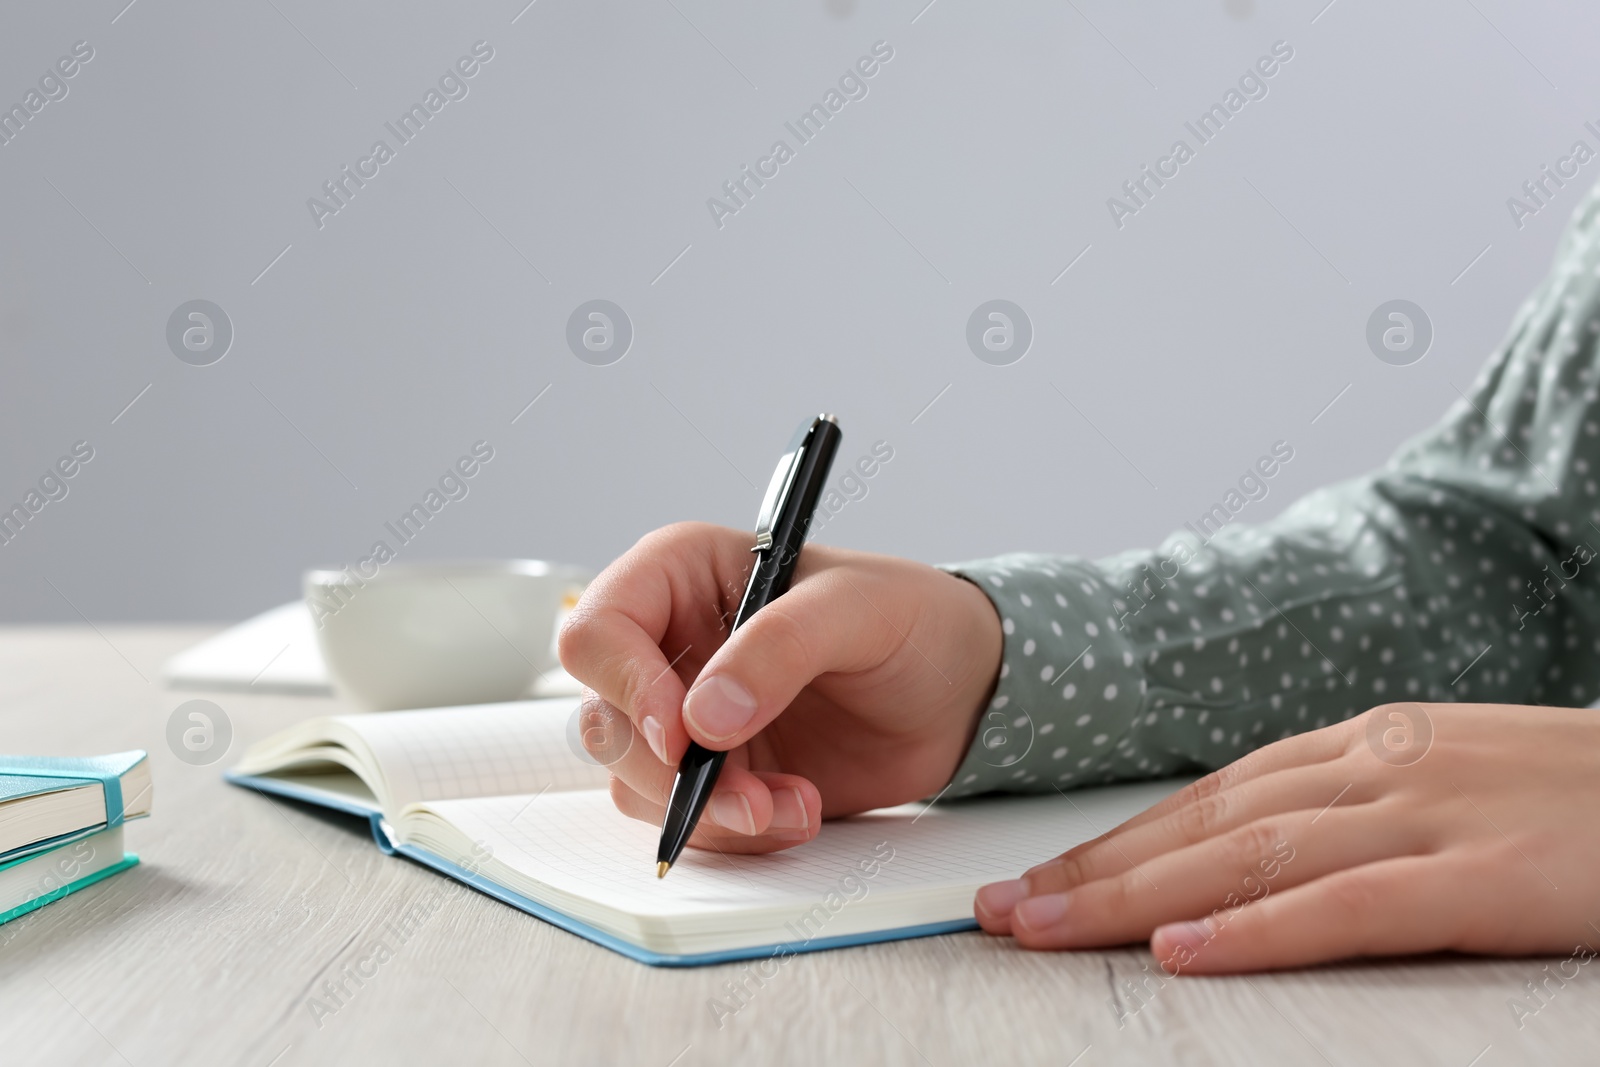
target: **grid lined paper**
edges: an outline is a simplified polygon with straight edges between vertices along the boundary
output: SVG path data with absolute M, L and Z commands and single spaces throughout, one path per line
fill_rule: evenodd
M 361 735 L 378 759 L 394 810 L 418 801 L 605 788 L 609 775 L 604 768 L 581 759 L 568 742 L 568 726 L 579 702 L 575 699 L 548 700 L 339 717 L 339 721 Z
M 1114 827 L 1180 787 L 1183 781 L 1165 781 L 1076 792 L 1070 802 L 1059 796 L 993 799 L 950 805 L 907 805 L 825 824 L 815 842 L 771 856 L 749 856 L 687 850 L 666 879 L 657 880 L 654 867 L 659 828 L 620 815 L 604 792 L 550 794 L 531 802 L 528 796 L 446 801 L 429 807 L 472 840 L 488 844 L 496 861 L 557 890 L 627 913 L 661 916 L 715 915 L 748 908 L 779 909 L 811 903 L 839 887 L 840 877 L 860 871 L 860 865 L 893 851 L 870 881 L 869 896 L 944 887 L 971 887 L 1019 875 L 1023 870 Z

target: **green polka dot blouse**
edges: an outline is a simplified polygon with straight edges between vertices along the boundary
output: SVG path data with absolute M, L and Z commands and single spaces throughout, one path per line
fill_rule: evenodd
M 1471 388 L 1435 427 L 1406 444 L 1382 471 L 1308 495 L 1270 523 L 1224 525 L 1206 540 L 1188 528 L 1151 550 L 1134 550 L 1100 561 L 1024 552 L 944 567 L 984 589 L 1003 621 L 1004 655 L 997 687 L 946 798 L 995 791 L 1030 792 L 1217 768 L 1264 744 L 1395 701 L 1471 701 L 1583 706 L 1600 696 L 1600 602 L 1592 562 L 1600 545 L 1600 357 L 1600 192 L 1597 186 L 1578 209 L 1549 276 L 1519 310 L 1509 334 Z

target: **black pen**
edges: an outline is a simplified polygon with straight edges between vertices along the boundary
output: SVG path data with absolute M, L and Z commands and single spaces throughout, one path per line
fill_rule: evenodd
M 825 414 L 801 425 L 778 463 L 765 494 L 756 526 L 754 552 L 758 556 L 732 628 L 735 632 L 749 617 L 787 591 L 842 434 L 834 415 Z M 664 877 L 689 840 L 708 801 L 726 757 L 726 752 L 708 750 L 692 740 L 677 770 L 666 812 L 658 852 L 658 878 Z

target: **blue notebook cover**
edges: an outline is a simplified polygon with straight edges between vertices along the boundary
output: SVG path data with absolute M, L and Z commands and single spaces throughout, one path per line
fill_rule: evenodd
M 640 962 L 655 966 L 688 967 L 770 957 L 978 929 L 975 919 L 965 919 L 882 930 L 694 954 L 668 954 L 645 949 L 528 898 L 422 848 L 396 841 L 378 808 L 330 791 L 317 790 L 265 775 L 242 775 L 226 770 L 224 779 L 243 787 L 340 811 L 367 820 L 380 851 L 413 860 L 537 918 Z

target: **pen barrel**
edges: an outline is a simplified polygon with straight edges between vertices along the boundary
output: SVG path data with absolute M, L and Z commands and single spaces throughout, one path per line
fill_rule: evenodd
M 774 523 L 771 547 L 758 552 L 756 565 L 733 623 L 734 631 L 759 609 L 787 591 L 812 522 L 818 501 L 824 489 L 826 478 L 842 438 L 842 432 L 836 423 L 822 420 L 812 431 L 813 439 L 807 442 L 792 483 L 799 489 L 790 496 Z
M 726 757 L 726 752 L 706 749 L 692 741 L 679 766 L 670 796 L 657 856 L 657 862 L 675 863 L 691 836 L 713 791 L 712 787 Z
M 762 607 L 783 594 L 788 588 L 843 433 L 830 416 L 817 419 L 802 443 L 799 461 L 789 478 L 789 488 L 771 525 L 771 544 L 757 552 L 757 560 L 732 628 L 736 630 Z M 669 799 L 658 851 L 658 864 L 673 864 L 686 846 L 713 791 L 715 782 L 726 758 L 726 751 L 713 751 L 691 741 L 678 768 Z

